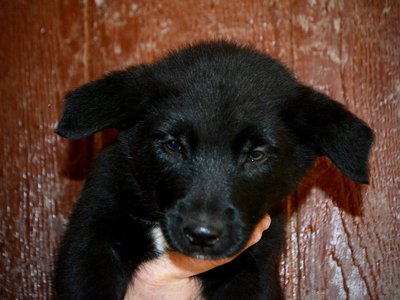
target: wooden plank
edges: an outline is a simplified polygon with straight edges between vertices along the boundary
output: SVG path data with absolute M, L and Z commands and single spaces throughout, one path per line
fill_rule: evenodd
M 1 54 L 0 63 L 1 77 L 0 84 L 2 107 L 0 112 L 2 152 L 0 156 L 1 173 L 0 194 L 1 203 L 0 216 L 1 227 L 0 234 L 1 257 L 0 262 L 0 299 L 47 299 L 51 297 L 53 256 L 55 247 L 72 203 L 71 199 L 76 196 L 81 183 L 72 181 L 60 174 L 61 158 L 65 148 L 53 131 L 61 109 L 61 94 L 68 85 L 75 84 L 84 65 L 82 58 L 82 45 L 84 44 L 82 4 L 78 1 L 63 2 L 45 1 L 2 1 L 0 13 L 0 22 L 2 30 L 0 44 Z
M 355 186 L 330 166 L 327 173 L 320 163 L 304 188 L 299 189 L 290 226 L 293 247 L 297 253 L 290 258 L 291 264 L 297 266 L 298 271 L 292 281 L 297 280 L 297 286 L 291 292 L 292 298 L 309 299 L 393 299 L 399 290 L 399 224 L 396 220 L 398 215 L 399 186 L 395 179 L 399 176 L 398 158 L 399 154 L 398 127 L 399 85 L 399 43 L 394 43 L 399 37 L 398 23 L 399 19 L 399 4 L 394 1 L 309 1 L 305 3 L 295 2 L 292 8 L 294 68 L 302 80 L 318 87 L 346 105 L 375 129 L 377 137 L 371 160 L 371 184 L 368 188 Z

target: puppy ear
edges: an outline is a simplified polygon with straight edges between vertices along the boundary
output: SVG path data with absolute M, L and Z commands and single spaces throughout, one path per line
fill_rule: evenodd
M 368 183 L 368 156 L 373 140 L 373 132 L 364 122 L 345 109 L 343 105 L 331 99 L 326 95 L 308 87 L 302 86 L 299 90 L 299 94 L 292 99 L 288 100 L 282 114 L 284 121 L 292 132 L 296 135 L 300 142 L 312 148 L 317 155 L 327 155 L 337 167 L 352 180 L 362 183 Z
M 161 94 L 165 92 L 162 85 L 155 82 L 148 67 L 142 66 L 111 73 L 101 79 L 90 82 L 67 94 L 66 98 L 66 102 L 63 115 L 56 131 L 58 135 L 71 139 L 79 139 L 108 128 L 113 128 L 122 129 L 131 126 L 137 121 L 144 106 L 147 101 L 154 97 L 162 97 Z

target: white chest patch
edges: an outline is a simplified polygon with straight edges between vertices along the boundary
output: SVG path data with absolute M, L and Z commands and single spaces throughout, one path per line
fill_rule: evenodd
M 165 253 L 168 247 L 167 242 L 159 226 L 156 226 L 152 228 L 150 233 L 156 250 L 160 254 L 161 254 Z

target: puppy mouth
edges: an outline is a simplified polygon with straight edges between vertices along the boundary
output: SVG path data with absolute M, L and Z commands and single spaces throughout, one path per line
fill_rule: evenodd
M 207 250 L 201 250 L 194 252 L 192 251 L 188 252 L 184 252 L 180 251 L 180 253 L 198 259 L 206 260 L 210 260 L 223 259 L 231 257 L 238 253 L 240 250 L 240 249 L 237 251 L 232 251 L 228 252 L 224 251 L 223 253 L 213 253 L 211 254 L 207 253 Z
M 233 256 L 239 252 L 243 248 L 237 245 L 228 247 L 219 246 L 211 247 L 191 246 L 193 245 L 181 244 L 173 242 L 172 241 L 171 245 L 173 249 L 183 254 L 194 258 L 211 260 L 218 259 L 222 259 L 227 258 Z

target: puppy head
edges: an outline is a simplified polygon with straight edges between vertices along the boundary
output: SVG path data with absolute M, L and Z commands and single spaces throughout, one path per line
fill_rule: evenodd
M 136 67 L 110 74 L 103 78 L 89 83 L 68 94 L 64 114 L 57 131 L 62 136 L 73 139 L 81 138 L 110 127 L 120 129 L 121 148 L 144 197 L 162 217 L 159 221 L 165 237 L 172 248 L 188 255 L 207 258 L 227 257 L 236 253 L 245 245 L 257 223 L 268 210 L 291 192 L 297 182 L 309 168 L 317 156 L 327 155 L 341 171 L 353 180 L 364 183 L 368 182 L 368 155 L 373 136 L 369 127 L 339 104 L 327 96 L 299 83 L 284 66 L 271 58 L 251 49 L 222 42 L 195 45 L 175 53 L 155 64 Z

